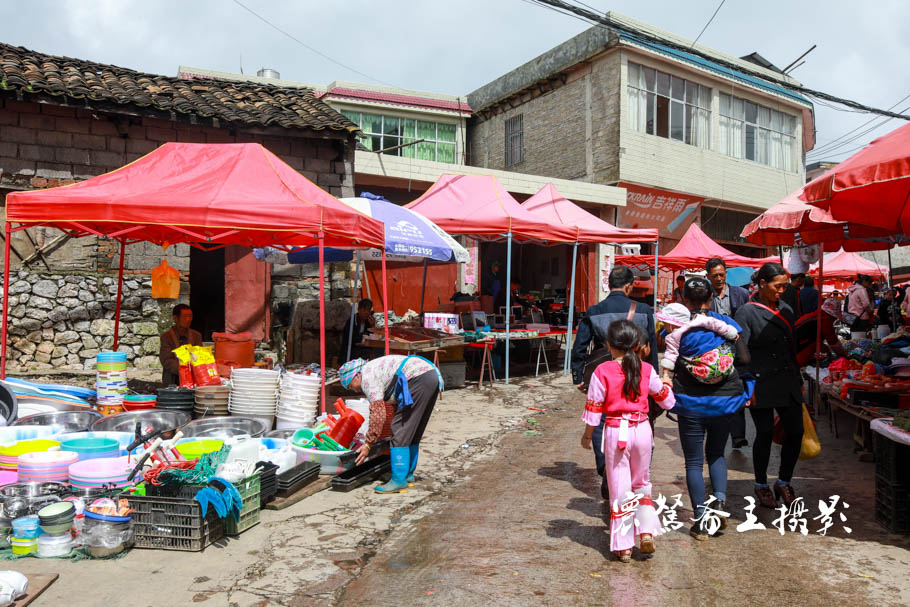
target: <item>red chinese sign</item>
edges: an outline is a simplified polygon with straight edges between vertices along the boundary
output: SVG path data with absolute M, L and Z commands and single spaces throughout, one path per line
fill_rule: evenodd
M 618 210 L 618 226 L 625 228 L 658 228 L 662 237 L 680 239 L 696 217 L 699 206 L 704 198 L 620 182 L 617 186 L 627 189 L 627 206 Z

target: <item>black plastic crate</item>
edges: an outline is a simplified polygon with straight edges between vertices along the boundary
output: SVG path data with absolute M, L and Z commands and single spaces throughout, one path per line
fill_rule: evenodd
M 225 533 L 223 520 L 219 518 L 214 508 L 209 507 L 206 517 L 202 517 L 200 504 L 193 499 L 156 496 L 145 496 L 129 495 L 125 497 L 135 511 L 132 517 L 135 547 L 184 551 L 200 551 L 210 544 L 222 538 Z
M 258 462 L 257 465 L 261 470 L 260 485 L 260 501 L 263 506 L 273 498 L 277 492 L 278 486 L 276 474 L 279 466 L 270 462 Z
M 910 446 L 899 443 L 878 433 L 874 433 L 875 467 L 877 476 L 884 478 L 892 485 L 902 485 L 910 488 Z
M 892 484 L 886 478 L 876 475 L 875 486 L 875 518 L 877 522 L 890 532 L 903 534 L 910 534 L 910 487 Z

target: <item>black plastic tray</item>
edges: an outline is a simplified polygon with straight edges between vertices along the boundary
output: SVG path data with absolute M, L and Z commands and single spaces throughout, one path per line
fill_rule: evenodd
M 286 497 L 294 493 L 312 482 L 318 478 L 321 465 L 315 462 L 303 462 L 278 476 L 278 489 L 276 494 L 281 497 Z
M 337 491 L 346 492 L 350 491 L 379 477 L 391 470 L 390 459 L 389 455 L 380 455 L 361 464 L 351 469 L 333 477 L 331 481 L 331 488 Z

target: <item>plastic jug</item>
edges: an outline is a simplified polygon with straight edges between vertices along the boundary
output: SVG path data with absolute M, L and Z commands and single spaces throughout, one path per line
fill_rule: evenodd
M 226 461 L 230 462 L 238 460 L 242 460 L 255 462 L 258 461 L 261 440 L 245 437 L 231 437 L 224 442 L 232 447 Z
M 345 409 L 343 414 L 327 435 L 344 448 L 348 448 L 352 442 L 354 437 L 364 422 L 364 417 L 354 410 Z

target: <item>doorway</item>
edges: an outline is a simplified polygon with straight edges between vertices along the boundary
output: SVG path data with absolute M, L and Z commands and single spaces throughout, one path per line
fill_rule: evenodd
M 225 331 L 225 248 L 205 252 L 192 246 L 190 252 L 190 306 L 193 311 L 193 319 L 192 328 L 200 332 L 204 341 L 212 341 L 212 333 Z

